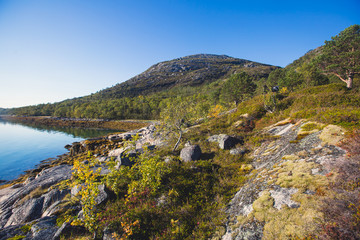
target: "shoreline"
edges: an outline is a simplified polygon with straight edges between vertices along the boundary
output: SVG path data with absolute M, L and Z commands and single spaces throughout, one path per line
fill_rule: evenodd
M 74 128 L 114 130 L 120 132 L 126 132 L 136 130 L 150 125 L 155 121 L 147 120 L 114 120 L 92 119 L 63 118 L 43 116 L 22 116 L 0 115 L 0 120 L 2 120 L 34 126 L 39 125 L 44 125 L 52 127 L 69 127 Z M 25 170 L 16 178 L 9 180 L 0 179 L 0 189 L 4 188 L 23 182 L 27 179 L 33 177 L 45 169 L 60 165 L 67 164 L 72 161 L 70 151 L 70 149 L 66 146 L 72 146 L 75 142 L 69 143 L 63 147 L 69 151 L 67 153 L 45 159 L 42 160 L 32 168 Z M 95 142 L 101 139 L 104 140 L 108 138 L 108 134 L 95 138 L 87 138 L 82 141 Z
M 26 116 L 4 115 L 0 115 L 0 119 L 8 121 L 26 124 L 33 125 L 41 125 L 57 127 L 64 127 L 85 128 L 89 128 L 111 130 L 115 130 L 125 132 L 130 130 L 144 127 L 152 123 L 152 120 L 118 120 L 96 119 L 72 118 L 65 118 L 45 116 Z
M 88 128 L 92 128 L 114 130 L 121 131 L 125 132 L 130 130 L 135 129 L 141 128 L 146 126 L 153 122 L 152 120 L 118 120 L 96 119 L 91 119 L 69 118 L 65 118 L 46 116 L 24 116 L 4 115 L 0 115 L 0 119 L 15 122 L 27 124 L 42 125 L 58 127 L 65 127 Z

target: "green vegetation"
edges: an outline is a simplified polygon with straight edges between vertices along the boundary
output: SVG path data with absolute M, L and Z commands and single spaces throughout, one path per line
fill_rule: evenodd
M 224 83 L 223 80 L 228 78 L 235 72 L 240 73 L 245 72 L 251 76 L 256 82 L 267 77 L 270 72 L 277 67 L 257 63 L 225 56 L 207 55 L 195 55 L 158 64 L 153 66 L 143 73 L 125 82 L 85 97 L 72 99 L 53 104 L 43 104 L 11 109 L 11 113 L 18 115 L 35 116 L 48 116 L 65 117 L 88 118 L 111 119 L 158 119 L 162 110 L 168 102 L 178 97 L 185 98 L 194 96 L 202 101 L 205 99 L 208 105 L 216 104 L 220 102 L 221 88 Z M 227 105 L 229 103 L 225 102 L 223 104 Z
M 256 86 L 254 82 L 254 78 L 244 72 L 241 73 L 232 75 L 225 83 L 222 89 L 222 96 L 224 100 L 224 101 L 231 102 L 233 101 L 235 104 L 236 107 L 238 103 L 243 101 L 247 98 L 251 97 L 254 93 L 256 89 Z
M 26 234 L 31 230 L 31 225 L 25 225 L 21 227 L 21 229 L 25 235 Z
M 189 126 L 194 125 L 198 119 L 202 117 L 206 117 L 206 113 L 208 112 L 208 106 L 197 103 L 196 105 L 193 99 L 184 100 L 179 97 L 175 99 L 174 98 L 171 102 L 167 102 L 167 104 L 160 114 L 162 122 L 161 130 L 167 135 L 177 135 L 178 139 L 174 146 L 173 151 L 175 151 L 180 143 L 183 135 L 185 128 Z
M 173 153 L 169 146 L 154 151 L 141 154 L 137 159 L 132 160 L 136 163 L 131 167 L 124 166 L 116 167 L 116 161 L 109 161 L 110 173 L 104 176 L 99 176 L 97 172 L 90 170 L 89 165 L 85 165 L 80 162 L 92 156 L 78 156 L 74 166 L 73 182 L 67 182 L 72 186 L 82 184 L 82 189 L 79 194 L 84 212 L 88 206 L 92 206 L 87 217 L 82 220 L 76 218 L 71 211 L 66 212 L 58 217 L 63 221 L 72 221 L 72 224 L 82 224 L 90 231 L 100 234 L 106 227 L 117 239 L 181 239 L 192 238 L 199 239 L 212 237 L 215 229 L 220 236 L 224 231 L 225 217 L 224 208 L 229 200 L 246 179 L 245 175 L 252 171 L 252 167 L 244 156 L 232 156 L 227 151 L 223 151 L 199 139 L 199 131 L 205 131 L 205 129 L 196 129 L 185 132 L 185 137 L 200 144 L 203 151 L 202 160 L 188 163 L 179 163 L 178 152 Z M 103 183 L 117 195 L 106 203 L 96 207 L 92 202 L 96 196 L 96 186 Z M 131 148 L 135 142 L 130 141 L 123 145 Z M 165 164 L 163 156 L 168 156 L 171 160 Z M 209 124 L 206 128 L 212 132 L 212 128 Z
M 95 232 L 96 228 L 97 228 L 95 220 L 96 216 L 95 214 L 96 198 L 99 193 L 99 183 L 95 180 L 100 176 L 101 168 L 99 168 L 95 171 L 91 170 L 90 167 L 93 167 L 98 163 L 90 158 L 90 162 L 87 164 L 81 163 L 78 161 L 74 161 L 73 170 L 73 177 L 74 179 L 71 184 L 72 187 L 79 187 L 80 189 L 78 194 L 82 207 L 84 219 L 77 219 L 72 222 L 72 224 L 77 225 L 83 224 L 90 232 Z
M 352 25 L 341 32 L 336 36 L 332 37 L 332 41 L 326 41 L 325 45 L 322 49 L 322 54 L 316 60 L 317 63 L 326 73 L 335 75 L 337 77 L 342 81 L 345 82 L 348 89 L 352 88 L 355 75 L 360 73 L 360 25 Z

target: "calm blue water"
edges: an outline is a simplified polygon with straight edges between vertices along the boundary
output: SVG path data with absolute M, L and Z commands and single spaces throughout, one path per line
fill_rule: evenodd
M 43 160 L 57 156 L 67 152 L 64 146 L 73 142 L 82 140 L 85 138 L 103 135 L 110 132 L 109 131 L 89 129 L 67 128 L 59 128 L 55 129 L 50 127 L 30 126 L 26 126 L 10 122 L 7 122 L 0 119 L 0 180 L 11 180 L 17 177 L 25 171 L 33 168 Z

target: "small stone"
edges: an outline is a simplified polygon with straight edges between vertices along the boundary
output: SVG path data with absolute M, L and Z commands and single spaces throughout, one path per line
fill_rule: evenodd
M 311 169 L 311 173 L 314 175 L 320 175 L 321 173 L 320 174 L 320 169 L 318 168 L 314 168 L 316 169 Z
M 109 196 L 106 190 L 106 188 L 104 184 L 101 184 L 98 186 L 99 192 L 96 198 L 95 199 L 96 204 L 98 205 L 104 202 L 108 199 Z

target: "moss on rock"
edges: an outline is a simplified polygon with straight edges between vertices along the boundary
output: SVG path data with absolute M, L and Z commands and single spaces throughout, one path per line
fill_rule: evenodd
M 309 135 L 320 131 L 325 127 L 325 125 L 321 123 L 315 122 L 309 122 L 311 121 L 304 123 L 300 128 L 300 129 L 298 132 L 296 140 L 300 140 Z
M 344 129 L 338 126 L 334 125 L 329 125 L 325 127 L 319 136 L 323 143 L 326 143 L 331 145 L 335 145 L 339 143 L 340 141 L 344 139 L 345 131 Z
M 315 191 L 318 186 L 322 186 L 327 184 L 327 180 L 325 176 L 319 175 L 314 175 L 311 173 L 311 169 L 317 168 L 319 165 L 313 162 L 307 162 L 303 160 L 298 161 L 287 161 L 283 163 L 282 168 L 278 172 L 278 176 L 276 184 L 284 188 L 290 188 L 290 187 L 302 189 L 304 191 L 308 189 L 314 191 Z

